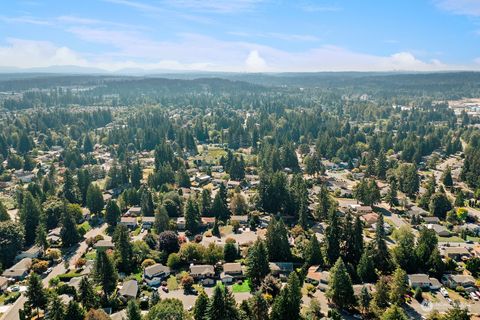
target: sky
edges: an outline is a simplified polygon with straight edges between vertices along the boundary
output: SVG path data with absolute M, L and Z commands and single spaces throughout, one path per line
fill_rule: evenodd
M 191 71 L 265 72 L 364 71 L 411 71 L 480 70 L 480 0 L 231 0 L 90 0 L 74 1 L 52 0 L 3 1 L 0 12 L 0 67 L 31 68 L 58 66 L 75 66 L 115 71 L 142 69 L 148 71 L 168 70 Z

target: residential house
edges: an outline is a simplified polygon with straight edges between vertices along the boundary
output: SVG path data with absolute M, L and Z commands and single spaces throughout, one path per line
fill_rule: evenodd
M 138 291 L 138 284 L 136 280 L 128 280 L 123 283 L 123 285 L 119 291 L 119 295 L 125 299 L 128 300 L 134 299 L 137 297 Z
M 220 276 L 221 281 L 224 283 L 231 283 L 235 280 L 238 279 L 243 278 L 243 272 L 242 267 L 240 263 L 225 263 L 223 266 L 223 271 Z
M 430 283 L 431 283 L 428 275 L 426 274 L 411 274 L 409 275 L 408 276 L 408 282 L 409 286 L 415 289 L 418 287 L 422 289 L 425 289 L 430 287 Z
M 444 256 L 452 259 L 457 261 L 470 257 L 471 255 L 467 248 L 463 247 L 443 247 L 442 249 L 441 247 L 441 252 Z
M 367 226 L 369 227 L 376 223 L 378 221 L 379 215 L 376 213 L 371 212 L 373 213 L 368 213 L 361 216 L 360 219 L 364 222 L 365 226 Z
M 425 210 L 417 206 L 411 206 L 406 212 L 407 215 L 411 217 L 414 216 L 420 216 L 425 217 L 429 215 L 429 213 Z
M 289 262 L 270 262 L 269 265 L 272 275 L 279 276 L 288 276 L 293 270 L 293 263 Z
M 157 286 L 170 275 L 170 268 L 161 264 L 157 263 L 158 264 L 155 264 L 145 268 L 143 275 L 143 280 L 150 286 Z
M 443 226 L 442 225 L 434 224 L 428 224 L 425 226 L 429 229 L 432 229 L 437 235 L 438 236 L 442 237 L 446 237 L 450 236 L 450 231 Z
M 43 253 L 43 249 L 40 247 L 36 245 L 34 245 L 27 250 L 20 253 L 15 257 L 15 261 L 19 261 L 25 258 L 35 259 L 36 258 L 40 257 Z
M 195 177 L 195 181 L 197 182 L 199 186 L 207 184 L 212 180 L 211 176 L 205 174 L 203 175 L 199 175 Z
M 30 258 L 24 258 L 18 262 L 13 266 L 5 270 L 2 275 L 3 276 L 7 278 L 12 278 L 18 281 L 19 280 L 23 280 L 29 273 L 32 263 L 32 259 Z
M 442 277 L 442 283 L 446 286 L 452 289 L 454 289 L 459 286 L 461 286 L 465 288 L 470 287 L 474 287 L 475 283 L 475 279 L 473 276 L 469 275 L 463 275 L 447 274 Z
M 316 265 L 309 267 L 305 280 L 306 282 L 319 283 L 322 277 L 321 268 L 319 265 Z
M 215 219 L 214 217 L 201 217 L 201 225 L 208 228 L 212 227 L 214 225 Z
M 440 219 L 438 217 L 432 216 L 427 216 L 429 217 L 424 217 L 422 218 L 425 223 L 428 224 L 440 224 Z
M 121 217 L 119 224 L 123 225 L 129 228 L 129 229 L 133 229 L 137 228 L 138 224 L 137 219 L 136 217 Z
M 230 217 L 230 222 L 237 221 L 238 221 L 240 225 L 247 225 L 248 223 L 248 215 L 233 215 L 231 216 Z
M 115 247 L 112 241 L 110 240 L 99 240 L 99 241 L 95 243 L 94 248 L 98 250 L 103 250 L 114 249 Z
M 47 241 L 48 241 L 50 245 L 59 245 L 61 242 L 61 227 L 57 227 L 49 231 L 48 235 L 47 236 Z
M 151 229 L 153 226 L 155 222 L 155 217 L 142 217 L 142 228 L 147 229 Z
M 129 208 L 125 214 L 125 216 L 130 216 L 134 217 L 142 215 L 141 214 L 141 207 L 137 206 L 132 206 L 134 207 Z
M 191 265 L 190 268 L 190 275 L 196 280 L 200 282 L 204 285 L 214 285 L 215 281 L 214 279 L 215 277 L 215 270 L 213 265 Z

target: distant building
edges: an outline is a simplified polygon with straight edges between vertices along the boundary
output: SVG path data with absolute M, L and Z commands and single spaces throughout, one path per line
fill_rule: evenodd
M 127 300 L 135 299 L 137 297 L 138 291 L 138 284 L 136 280 L 129 280 L 124 282 L 122 287 L 119 291 L 119 295 Z
M 157 263 L 148 267 L 146 267 L 143 274 L 143 278 L 146 283 L 150 286 L 157 286 L 170 275 L 170 268 L 161 264 Z

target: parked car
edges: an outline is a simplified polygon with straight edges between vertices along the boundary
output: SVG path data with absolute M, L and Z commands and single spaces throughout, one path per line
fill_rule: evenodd
M 169 292 L 169 291 L 168 287 L 162 287 L 162 290 L 167 293 Z
M 470 296 L 473 300 L 478 301 L 479 299 L 477 295 L 474 293 L 472 292 L 471 291 Z
M 447 297 L 449 296 L 448 291 L 444 288 L 440 288 L 440 294 L 441 292 L 442 296 Z

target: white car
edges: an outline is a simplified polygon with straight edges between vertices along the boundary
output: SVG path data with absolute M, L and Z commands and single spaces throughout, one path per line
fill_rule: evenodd
M 477 295 L 474 293 L 472 292 L 471 291 L 470 296 L 473 300 L 478 301 L 479 299 Z
M 441 288 L 440 291 L 440 292 L 444 297 L 448 297 L 449 296 L 448 292 L 445 288 Z
M 9 290 L 11 292 L 16 292 L 20 291 L 20 286 L 18 285 L 14 285 L 10 287 Z
M 449 304 L 452 304 L 453 303 L 452 299 L 451 299 L 447 297 L 446 300 Z

